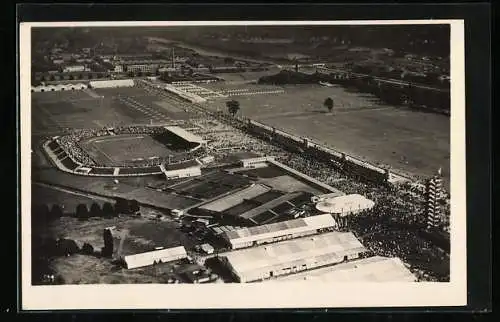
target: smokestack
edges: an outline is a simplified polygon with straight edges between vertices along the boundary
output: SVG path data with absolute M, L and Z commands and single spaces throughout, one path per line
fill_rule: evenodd
M 172 66 L 175 70 L 175 50 L 176 49 L 172 48 Z

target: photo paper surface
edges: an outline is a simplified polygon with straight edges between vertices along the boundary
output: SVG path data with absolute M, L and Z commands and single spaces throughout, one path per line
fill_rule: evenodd
M 20 24 L 20 103 L 22 206 L 22 283 L 22 310 L 108 309 L 306 308 L 341 307 L 466 306 L 465 122 L 464 23 L 457 20 L 365 21 L 102 22 L 24 23 Z

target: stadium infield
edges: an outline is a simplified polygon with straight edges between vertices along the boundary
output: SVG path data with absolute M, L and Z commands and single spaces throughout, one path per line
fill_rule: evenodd
M 160 158 L 178 154 L 178 151 L 173 151 L 150 136 L 142 133 L 137 135 L 119 135 L 104 137 L 95 137 L 81 144 L 91 156 L 96 161 L 101 164 L 117 164 L 125 162 L 146 160 Z
M 323 87 L 319 85 L 283 85 L 285 92 L 269 95 L 244 95 L 235 97 L 240 103 L 240 113 L 244 116 L 297 135 L 307 137 L 353 156 L 376 164 L 389 165 L 396 171 L 414 176 L 432 176 L 441 166 L 446 186 L 449 187 L 450 169 L 450 118 L 443 115 L 380 104 L 374 96 L 345 90 L 341 87 Z M 224 99 L 207 103 L 208 108 L 215 110 L 226 110 Z M 322 103 L 328 96 L 334 100 L 334 113 L 328 114 Z M 240 87 L 245 88 L 247 84 Z

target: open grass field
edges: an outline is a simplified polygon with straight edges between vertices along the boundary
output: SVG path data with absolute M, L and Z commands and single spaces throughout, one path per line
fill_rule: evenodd
M 163 97 L 161 98 L 141 88 L 129 87 L 131 88 L 116 88 L 55 92 L 32 93 L 31 119 L 32 131 L 34 135 L 46 134 L 55 135 L 65 128 L 77 129 L 86 128 L 101 128 L 105 126 L 113 126 L 133 124 L 140 124 L 153 122 L 157 123 L 168 122 L 172 120 L 186 119 L 192 116 L 175 102 Z M 118 95 L 125 97 L 125 99 L 118 99 Z
M 117 164 L 128 161 L 135 161 L 159 158 L 179 153 L 174 151 L 173 151 L 163 144 L 157 141 L 149 135 L 120 135 L 105 137 L 99 137 L 93 138 L 81 144 L 91 156 L 93 159 L 102 164 Z
M 450 168 L 450 122 L 447 116 L 395 107 L 380 105 L 374 96 L 347 91 L 340 87 L 324 87 L 317 85 L 285 85 L 285 94 L 240 96 L 236 98 L 240 102 L 242 115 L 262 122 L 288 132 L 307 137 L 354 156 L 376 163 L 388 165 L 401 172 L 416 176 L 429 176 L 435 174 L 438 168 L 442 166 L 442 173 L 449 188 Z M 327 114 L 323 104 L 326 97 L 331 97 L 335 103 L 333 114 Z M 213 109 L 225 109 L 225 101 L 215 101 L 208 104 Z
M 127 124 L 132 122 L 133 118 L 129 117 L 125 112 L 128 107 L 110 98 L 95 98 L 83 91 L 66 92 L 36 93 L 32 93 L 32 132 L 37 133 L 43 133 L 60 131 L 63 128 L 97 128 L 112 124 Z
M 146 187 L 147 183 L 151 183 L 155 180 L 161 180 L 156 176 L 149 176 L 138 178 L 121 178 L 118 184 L 114 183 L 112 178 L 101 178 L 82 176 L 77 176 L 60 171 L 54 168 L 37 171 L 34 175 L 33 181 L 63 186 L 87 192 L 94 193 L 107 197 L 120 197 L 130 199 L 135 199 L 141 203 L 167 209 L 182 209 L 198 203 L 202 200 L 186 196 L 182 196 L 171 193 L 162 192 L 152 189 Z

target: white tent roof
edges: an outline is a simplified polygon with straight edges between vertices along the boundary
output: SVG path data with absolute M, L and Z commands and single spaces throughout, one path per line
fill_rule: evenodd
M 170 258 L 186 257 L 187 255 L 185 248 L 182 246 L 177 246 L 179 247 L 167 248 L 153 251 L 142 253 L 124 256 L 124 260 L 128 268 L 138 267 L 150 265 L 155 261 L 159 260 L 166 261 Z
M 334 257 L 342 260 L 343 256 L 366 251 L 365 247 L 361 243 L 351 232 L 331 232 L 312 237 L 300 238 L 276 243 L 263 246 L 254 247 L 228 253 L 226 257 L 228 261 L 233 268 L 240 276 L 244 276 L 246 272 L 265 269 L 273 270 L 294 265 L 300 265 L 314 259 L 318 259 L 326 257 Z
M 345 214 L 362 210 L 371 209 L 375 204 L 372 200 L 368 199 L 361 195 L 357 194 L 348 195 L 330 198 L 324 200 L 316 204 L 316 208 L 320 211 L 325 213 L 340 214 Z
M 244 228 L 224 233 L 224 237 L 232 243 L 244 243 L 281 236 L 289 234 L 295 234 L 318 229 L 326 228 L 335 226 L 335 219 L 329 214 L 315 216 L 291 220 L 259 226 Z
M 416 277 L 411 272 L 403 263 L 399 258 L 391 258 L 377 256 L 363 259 L 347 263 L 344 263 L 311 271 L 299 273 L 280 278 L 276 281 L 311 280 L 322 282 L 412 282 L 416 281 Z

